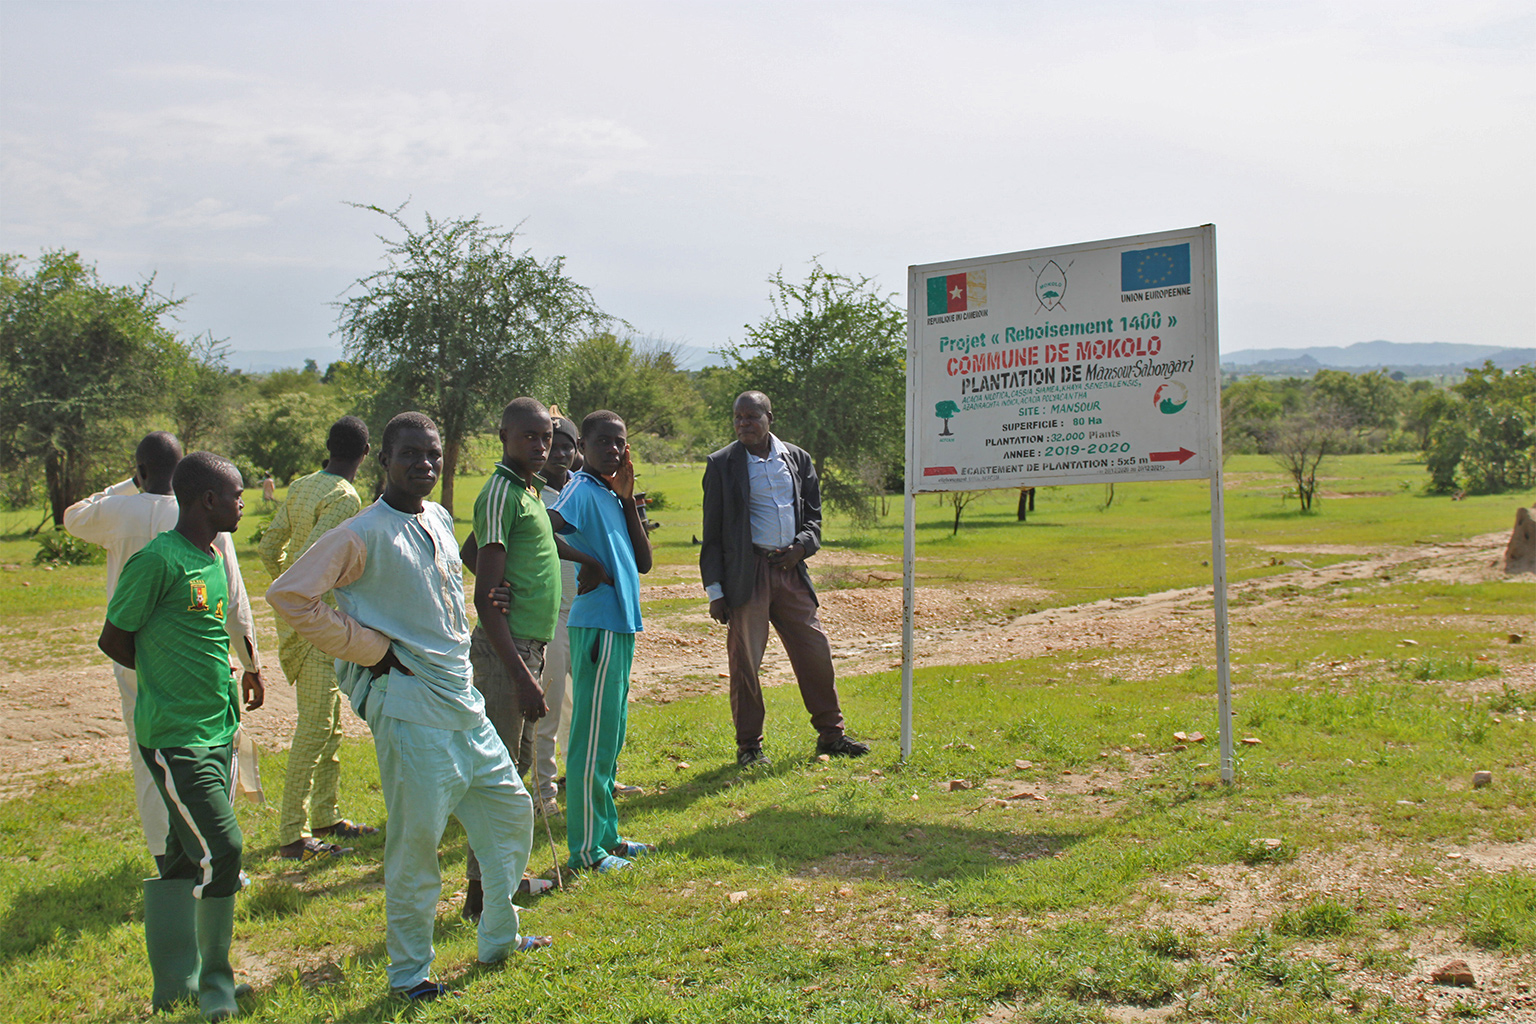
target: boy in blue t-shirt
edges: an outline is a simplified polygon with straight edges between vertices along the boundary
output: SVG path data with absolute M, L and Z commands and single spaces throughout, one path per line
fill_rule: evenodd
M 579 440 L 585 466 L 572 477 L 548 512 L 564 557 L 581 564 L 577 591 L 568 618 L 572 688 L 572 715 L 566 761 L 568 782 L 567 825 L 571 868 L 604 871 L 624 868 L 653 847 L 619 836 L 613 789 L 618 756 L 623 746 L 627 720 L 627 703 L 636 634 L 642 629 L 638 574 L 650 571 L 653 558 L 646 531 L 634 499 L 635 476 L 623 420 L 613 411 L 599 410 L 584 417 Z

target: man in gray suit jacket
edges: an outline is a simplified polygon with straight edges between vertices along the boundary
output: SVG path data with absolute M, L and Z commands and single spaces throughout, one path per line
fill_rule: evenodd
M 773 436 L 771 402 L 762 392 L 746 391 L 737 398 L 732 412 L 737 441 L 708 456 L 703 482 L 703 535 L 699 566 L 714 620 L 727 624 L 731 708 L 736 733 L 738 765 L 747 768 L 770 763 L 763 753 L 764 706 L 758 675 L 771 623 L 777 632 L 793 667 L 804 703 L 818 736 L 817 753 L 861 757 L 870 748 L 846 735 L 836 687 L 829 642 L 817 615 L 818 602 L 804 560 L 820 549 L 821 507 L 819 486 L 812 459 L 806 452 Z

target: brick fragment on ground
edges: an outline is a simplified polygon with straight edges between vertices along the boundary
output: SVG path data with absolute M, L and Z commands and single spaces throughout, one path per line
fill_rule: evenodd
M 1469 965 L 1463 960 L 1458 959 L 1451 961 L 1431 974 L 1431 978 L 1437 985 L 1470 988 L 1476 986 L 1475 978 Z

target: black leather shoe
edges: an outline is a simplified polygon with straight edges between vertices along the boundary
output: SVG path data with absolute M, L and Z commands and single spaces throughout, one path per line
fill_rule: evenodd
M 738 751 L 737 760 L 738 766 L 744 769 L 756 767 L 768 767 L 772 763 L 763 753 L 761 747 L 753 747 Z
M 870 749 L 867 744 L 854 740 L 845 735 L 840 735 L 835 740 L 818 742 L 816 750 L 818 755 L 824 754 L 834 756 L 861 757 L 868 753 Z

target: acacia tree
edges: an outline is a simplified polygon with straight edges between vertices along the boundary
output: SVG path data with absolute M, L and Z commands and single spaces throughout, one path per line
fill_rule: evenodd
M 455 472 L 464 438 L 486 427 L 510 398 L 542 390 L 536 386 L 553 357 L 576 338 L 607 323 L 588 290 L 563 275 L 563 256 L 542 262 L 515 247 L 516 233 L 485 225 L 478 217 L 439 220 L 426 213 L 424 227 L 415 230 L 397 210 L 360 206 L 389 218 L 404 235 L 399 241 L 379 236 L 385 247 L 385 267 L 355 282 L 354 293 L 340 302 L 337 331 L 350 358 L 382 385 L 370 418 L 376 422 L 409 407 L 428 414 L 437 422 L 444 446 L 441 503 L 453 512 Z
M 947 503 L 951 505 L 954 513 L 952 531 L 952 536 L 957 536 L 963 510 L 983 493 L 975 491 L 951 491 L 946 494 Z
M 163 321 L 182 301 L 157 294 L 151 278 L 136 288 L 103 284 L 94 266 L 83 263 L 77 252 L 44 251 L 29 274 L 18 256 L 0 256 L 0 464 L 8 473 L 41 461 L 54 523 L 61 526 L 65 508 L 85 495 L 104 458 L 121 450 L 127 437 L 142 426 L 142 418 L 161 401 L 165 370 L 187 354 Z
M 775 432 L 805 449 L 813 457 L 824 495 L 864 520 L 872 516 L 873 493 L 866 483 L 871 460 L 887 470 L 900 466 L 903 457 L 906 335 L 905 312 L 890 294 L 881 294 L 871 279 L 830 272 L 813 259 L 807 280 L 798 284 L 785 279 L 782 269 L 770 277 L 772 312 L 760 324 L 747 326 L 743 346 L 729 346 L 722 353 L 734 361 L 737 380 L 744 387 L 766 392 L 773 404 Z
M 1272 460 L 1284 470 L 1294 484 L 1301 512 L 1310 512 L 1316 496 L 1318 469 L 1326 458 L 1344 452 L 1349 445 L 1348 431 L 1350 424 L 1349 416 L 1328 402 L 1320 402 L 1310 411 L 1288 415 L 1272 432 L 1269 443 L 1269 454 Z

